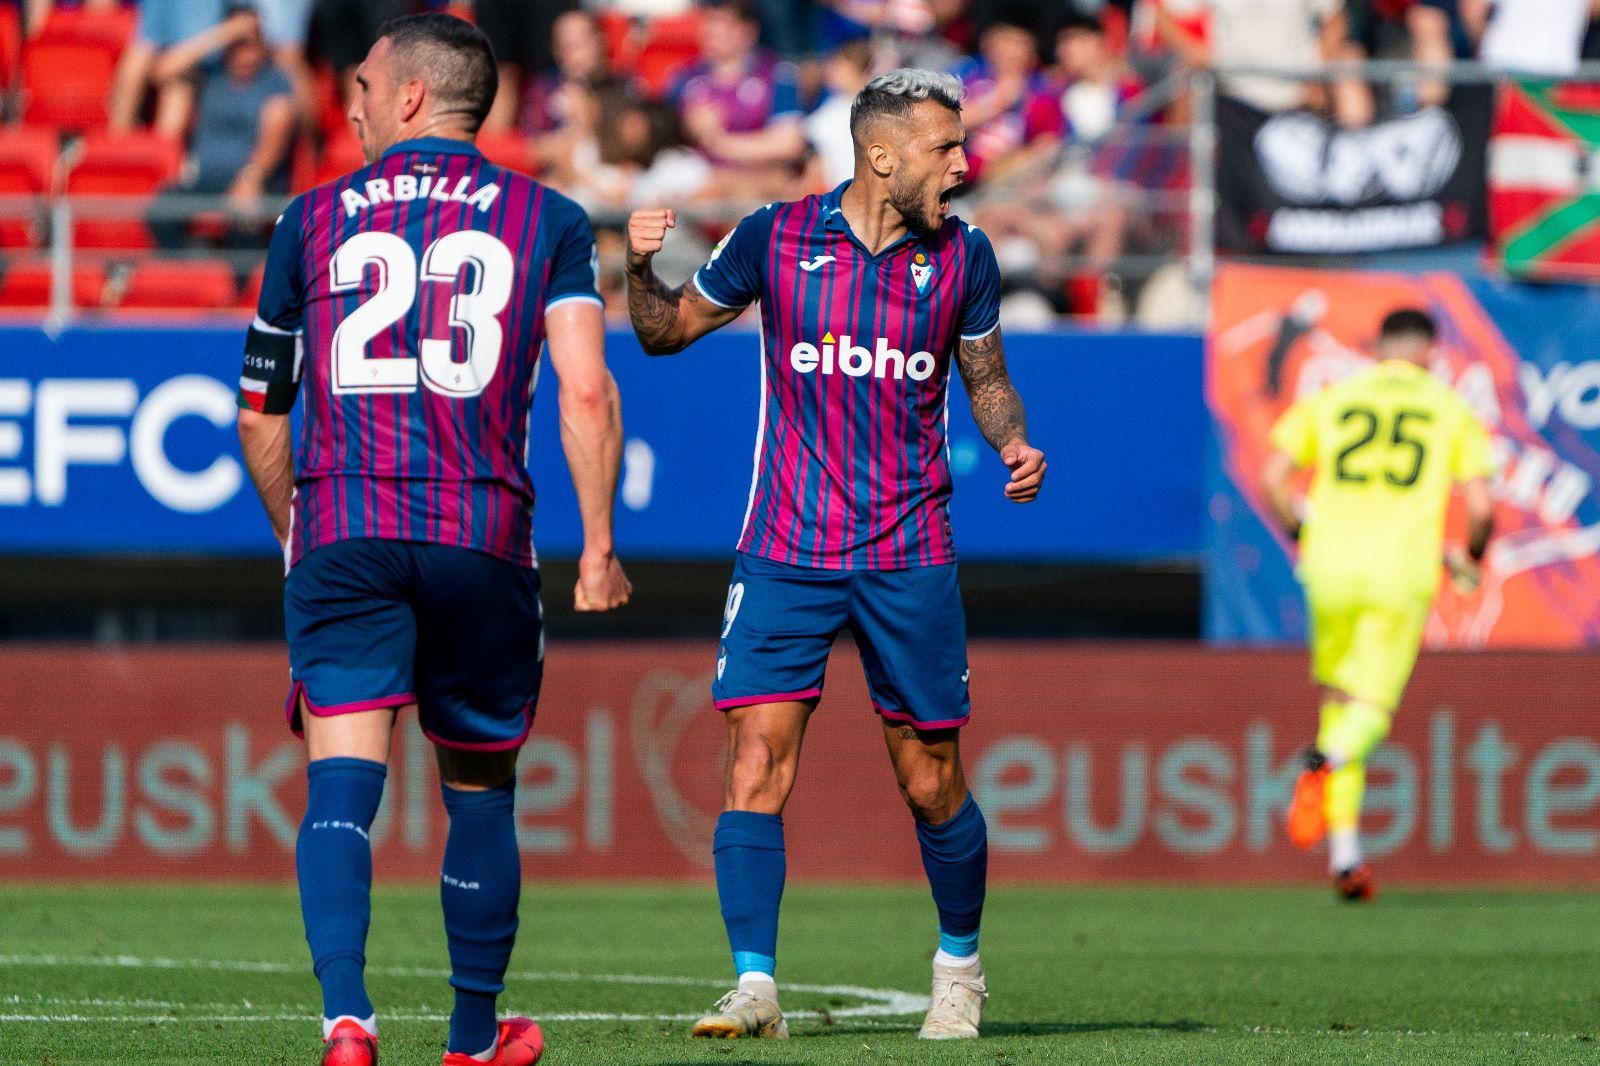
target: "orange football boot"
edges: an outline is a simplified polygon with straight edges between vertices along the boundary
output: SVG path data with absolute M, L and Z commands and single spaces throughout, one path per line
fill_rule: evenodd
M 1335 878 L 1335 887 L 1337 895 L 1343 900 L 1351 902 L 1371 902 L 1377 898 L 1378 888 L 1368 868 L 1364 864 L 1344 871 Z
M 1309 850 L 1322 840 L 1327 830 L 1325 806 L 1326 784 L 1329 772 L 1323 757 L 1314 750 L 1307 754 L 1306 769 L 1298 776 L 1287 818 L 1287 830 L 1291 843 L 1303 850 Z
M 338 1020 L 325 1042 L 321 1066 L 376 1066 L 378 1059 L 377 1038 L 351 1017 Z
M 544 1049 L 544 1040 L 539 1025 L 530 1019 L 515 1017 L 500 1021 L 495 1056 L 489 1060 L 487 1066 L 532 1066 L 539 1061 Z M 467 1053 L 445 1052 L 441 1066 L 485 1066 L 484 1060 L 476 1059 Z

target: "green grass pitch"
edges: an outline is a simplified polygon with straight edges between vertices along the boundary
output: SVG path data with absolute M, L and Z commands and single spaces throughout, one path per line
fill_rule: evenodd
M 729 964 L 710 887 L 532 886 L 525 890 L 521 935 L 503 1007 L 547 1018 L 548 1064 L 647 1064 L 1018 1063 L 1567 1063 L 1600 1059 L 1600 894 L 1390 891 L 1373 907 L 1338 906 L 1325 890 L 1156 888 L 994 889 L 982 945 L 992 990 L 983 1041 L 932 1046 L 914 1039 L 932 948 L 932 908 L 921 889 L 791 887 L 785 899 L 780 957 L 786 1008 L 798 1013 L 789 1043 L 697 1042 L 687 1038 L 688 1020 L 724 991 Z M 0 1063 L 38 1066 L 97 1063 L 313 1063 L 317 1058 L 316 996 L 291 887 L 0 887 Z M 379 888 L 369 956 L 371 990 L 380 1010 L 384 1066 L 439 1063 L 449 999 L 436 894 L 425 888 Z

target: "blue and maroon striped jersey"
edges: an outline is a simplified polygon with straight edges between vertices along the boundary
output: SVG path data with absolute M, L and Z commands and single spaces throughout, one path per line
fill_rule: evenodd
M 533 565 L 532 512 L 535 495 L 527 467 L 528 421 L 550 307 L 569 300 L 597 301 L 593 234 L 586 216 L 573 202 L 521 174 L 488 163 L 471 143 L 431 138 L 398 143 L 375 163 L 294 199 L 279 221 L 271 241 L 258 313 L 247 338 L 239 404 L 268 413 L 287 414 L 304 382 L 304 410 L 297 455 L 290 565 L 321 544 L 361 537 L 423 541 L 480 550 L 522 565 Z
M 900 569 L 951 562 L 955 556 L 947 510 L 952 487 L 946 435 L 949 376 L 958 340 L 982 338 L 998 328 L 999 272 L 992 246 L 982 232 L 952 216 L 931 236 L 908 235 L 875 256 L 851 231 L 839 206 L 846 183 L 828 194 L 765 207 L 744 219 L 693 278 L 704 297 L 725 308 L 739 308 L 759 299 L 762 336 L 762 402 L 751 496 L 738 550 L 789 564 L 828 569 Z

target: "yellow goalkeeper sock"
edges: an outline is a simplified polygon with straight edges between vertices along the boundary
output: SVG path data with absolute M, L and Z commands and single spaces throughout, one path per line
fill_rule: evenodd
M 1330 698 L 1322 703 L 1319 714 L 1319 728 L 1316 739 L 1317 750 L 1325 754 L 1330 740 L 1334 737 L 1343 721 L 1346 704 L 1342 701 Z
M 1354 762 L 1341 766 L 1330 773 L 1326 782 L 1324 807 L 1329 833 L 1357 829 L 1364 790 L 1365 768 L 1363 762 Z
M 1344 705 L 1331 723 L 1325 725 L 1318 738 L 1318 749 L 1327 759 L 1332 769 L 1337 770 L 1348 765 L 1362 763 L 1387 735 L 1391 726 L 1391 713 L 1365 701 L 1353 700 Z

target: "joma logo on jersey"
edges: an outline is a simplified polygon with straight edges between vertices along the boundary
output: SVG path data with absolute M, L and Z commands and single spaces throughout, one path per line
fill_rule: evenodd
M 915 381 L 925 381 L 933 375 L 936 363 L 933 355 L 925 350 L 908 356 L 900 350 L 891 347 L 887 338 L 877 338 L 874 350 L 854 344 L 851 335 L 842 335 L 836 340 L 830 331 L 824 337 L 820 346 L 805 342 L 796 343 L 789 352 L 790 365 L 797 373 L 806 374 L 817 372 L 828 375 L 840 372 L 852 377 L 863 377 L 870 374 L 880 379 L 891 378 L 898 380 L 908 377 Z

